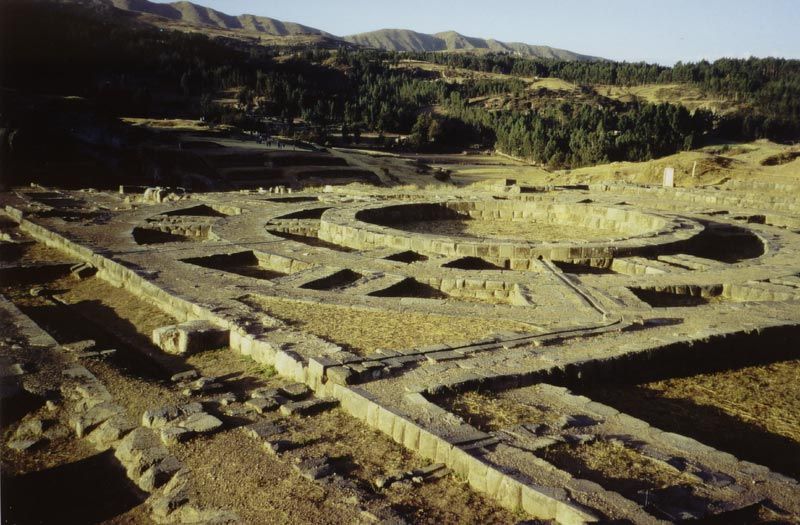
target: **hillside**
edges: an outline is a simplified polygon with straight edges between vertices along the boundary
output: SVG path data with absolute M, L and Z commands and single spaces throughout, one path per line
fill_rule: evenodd
M 357 34 L 343 37 L 345 41 L 366 47 L 395 51 L 427 52 L 444 51 L 503 52 L 527 57 L 548 58 L 571 61 L 581 61 L 602 60 L 600 58 L 579 54 L 571 51 L 544 46 L 521 43 L 508 43 L 495 40 L 464 36 L 454 31 L 442 32 L 434 34 L 426 34 L 404 29 L 383 29 L 376 31 Z
M 313 35 L 330 37 L 330 34 L 321 30 L 290 22 L 286 22 L 267 17 L 248 15 L 232 16 L 210 8 L 184 1 L 162 4 L 151 2 L 147 0 L 103 0 L 103 3 L 123 10 L 162 17 L 172 21 L 194 26 L 209 26 L 217 29 L 238 30 L 276 36 Z

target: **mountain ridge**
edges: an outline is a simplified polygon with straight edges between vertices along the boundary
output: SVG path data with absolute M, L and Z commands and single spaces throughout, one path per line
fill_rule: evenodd
M 427 34 L 405 29 L 382 29 L 375 31 L 342 37 L 345 41 L 363 46 L 394 51 L 414 51 L 418 52 L 441 51 L 466 51 L 489 52 L 502 52 L 538 58 L 551 58 L 563 60 L 589 61 L 594 60 L 605 60 L 601 58 L 543 45 L 535 45 L 517 42 L 504 42 L 493 39 L 466 36 L 454 31 L 446 31 L 433 34 Z
M 488 52 L 507 53 L 534 58 L 549 58 L 573 61 L 593 61 L 606 59 L 542 45 L 535 45 L 518 42 L 504 42 L 492 39 L 465 36 L 455 31 L 445 31 L 433 34 L 428 34 L 406 29 L 383 29 L 340 37 L 319 29 L 293 22 L 287 22 L 268 17 L 246 14 L 236 16 L 226 14 L 211 8 L 185 1 L 166 3 L 157 3 L 146 0 L 97 0 L 105 5 L 126 11 L 156 16 L 188 25 L 234 31 L 241 31 L 279 37 L 292 36 L 319 36 L 364 47 L 394 51 L 425 52 Z

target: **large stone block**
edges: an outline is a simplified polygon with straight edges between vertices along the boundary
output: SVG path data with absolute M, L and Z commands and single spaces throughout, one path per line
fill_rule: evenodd
M 153 342 L 167 353 L 181 355 L 189 355 L 206 350 L 224 347 L 229 344 L 229 330 L 217 326 L 209 321 L 190 321 L 176 325 L 164 326 L 153 331 Z

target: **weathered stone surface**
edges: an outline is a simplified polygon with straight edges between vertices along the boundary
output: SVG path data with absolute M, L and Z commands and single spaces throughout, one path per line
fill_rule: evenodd
M 179 422 L 179 426 L 192 432 L 199 433 L 208 433 L 218 429 L 223 425 L 222 421 L 212 415 L 205 413 L 195 413 L 187 417 Z
M 106 449 L 110 447 L 125 436 L 129 432 L 133 430 L 136 426 L 132 420 L 123 414 L 118 414 L 105 421 L 101 424 L 88 435 L 88 439 L 99 449 Z
M 70 421 L 71 424 L 78 437 L 83 437 L 88 431 L 107 420 L 115 416 L 123 414 L 124 410 L 121 406 L 109 401 L 104 401 L 93 406 L 85 412 L 74 415 Z
M 157 488 L 167 483 L 176 472 L 180 471 L 183 466 L 181 462 L 174 456 L 169 455 L 164 457 L 147 468 L 137 480 L 137 485 L 143 490 L 147 492 L 151 492 Z
M 188 485 L 190 473 L 187 469 L 181 469 L 175 473 L 169 481 L 149 498 L 147 502 L 155 519 L 157 520 L 166 518 L 174 511 L 189 501 L 189 496 Z
M 335 384 L 344 385 L 350 384 L 354 378 L 354 373 L 349 367 L 343 366 L 334 366 L 326 369 L 326 377 Z
M 153 430 L 138 426 L 121 440 L 115 451 L 115 457 L 125 466 L 129 478 L 137 481 L 145 471 L 169 455 L 168 451 L 162 444 L 159 438 Z M 152 478 L 156 477 L 154 472 Z
M 168 446 L 183 442 L 191 438 L 195 434 L 190 430 L 182 427 L 174 426 L 167 426 L 159 429 L 159 435 L 163 444 Z

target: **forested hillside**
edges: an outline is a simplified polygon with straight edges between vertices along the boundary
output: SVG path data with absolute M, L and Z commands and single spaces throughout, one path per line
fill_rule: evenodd
M 258 129 L 264 118 L 301 119 L 324 133 L 339 129 L 412 134 L 404 147 L 422 150 L 455 149 L 479 144 L 553 167 L 575 167 L 616 160 L 646 160 L 720 140 L 746 140 L 764 137 L 779 141 L 800 140 L 800 61 L 779 59 L 722 60 L 666 67 L 644 63 L 582 62 L 522 58 L 503 54 L 482 55 L 433 53 L 412 54 L 362 50 L 286 49 L 156 29 L 139 23 L 125 14 L 54 3 L 9 1 L 2 6 L 2 88 L 85 97 L 103 114 L 113 117 L 177 115 L 235 124 L 246 129 Z M 688 84 L 736 103 L 736 111 L 721 116 L 705 109 L 687 110 L 683 105 L 617 101 L 601 94 L 598 86 L 661 84 Z M 456 82 L 434 72 L 416 68 L 397 67 L 401 60 L 411 58 L 458 68 L 525 77 L 564 79 L 580 87 L 569 95 L 542 88 L 533 91 L 519 78 L 476 79 Z M 494 109 L 470 101 L 478 96 L 523 94 L 527 97 L 526 108 Z M 217 103 L 225 90 L 235 92 L 236 105 Z M 4 119 L 14 112 L 4 108 Z

